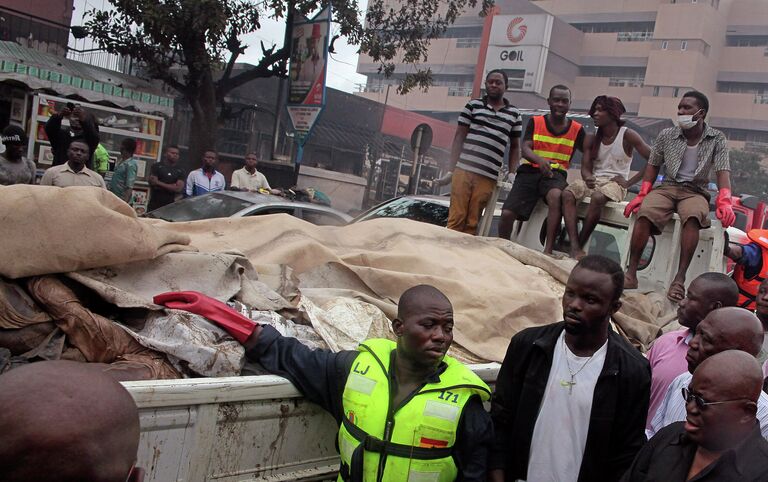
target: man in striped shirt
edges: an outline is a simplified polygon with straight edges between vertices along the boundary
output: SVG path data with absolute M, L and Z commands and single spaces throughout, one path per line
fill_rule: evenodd
M 519 140 L 522 128 L 521 113 L 504 98 L 508 81 L 506 73 L 501 70 L 491 70 L 486 77 L 485 86 L 487 95 L 483 98 L 471 100 L 460 114 L 456 133 L 452 145 L 450 175 L 439 180 L 437 184 L 447 184 L 449 178 L 451 183 L 451 198 L 447 228 L 470 234 L 475 234 L 481 214 L 489 200 L 496 184 L 506 151 L 509 150 L 509 166 L 511 171 L 517 165 L 519 158 Z
M 690 342 L 686 357 L 689 371 L 678 376 L 669 387 L 663 400 L 652 419 L 650 426 L 646 431 L 646 435 L 649 439 L 663 428 L 673 423 L 686 420 L 686 401 L 681 395 L 681 390 L 689 386 L 693 377 L 692 373 L 708 357 L 727 350 L 740 350 L 756 357 L 761 349 L 764 335 L 761 322 L 752 312 L 738 307 L 725 307 L 711 311 L 697 327 L 694 335 Z M 762 392 L 757 404 L 757 416 L 763 437 L 768 439 L 768 395 Z

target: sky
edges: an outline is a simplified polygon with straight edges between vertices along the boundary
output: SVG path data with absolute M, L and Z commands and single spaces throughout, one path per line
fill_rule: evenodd
M 336 54 L 330 54 L 327 77 L 327 86 L 347 92 L 354 92 L 358 90 L 358 84 L 365 84 L 365 76 L 356 73 L 358 55 L 356 46 L 349 45 L 344 37 L 336 41 L 335 46 Z M 239 61 L 256 64 L 261 56 L 261 40 L 267 48 L 274 44 L 282 47 L 285 24 L 270 19 L 266 19 L 261 22 L 261 29 L 249 35 L 242 37 L 242 41 L 249 46 L 244 55 L 239 56 Z M 107 9 L 110 3 L 106 0 L 74 0 L 74 10 L 72 20 L 72 25 L 81 25 L 84 12 L 93 9 Z M 88 40 L 75 42 L 71 38 L 70 45 L 74 43 L 74 47 L 81 50 L 91 47 Z M 367 0 L 359 0 L 359 6 L 363 11 L 367 6 Z M 331 38 L 339 29 L 339 24 L 333 24 Z

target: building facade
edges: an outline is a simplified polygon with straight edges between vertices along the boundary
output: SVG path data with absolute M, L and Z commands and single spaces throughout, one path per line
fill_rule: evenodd
M 452 120 L 473 93 L 479 93 L 484 73 L 492 67 L 502 67 L 511 74 L 509 99 L 520 108 L 541 108 L 550 86 L 561 82 L 573 88 L 573 109 L 585 111 L 595 96 L 605 94 L 621 97 L 631 115 L 646 118 L 671 119 L 676 113 L 677 98 L 686 90 L 695 89 L 708 94 L 711 103 L 709 123 L 725 132 L 734 148 L 768 149 L 768 0 L 498 0 L 495 15 L 482 19 L 475 12 L 466 12 L 453 27 L 430 47 L 428 66 L 434 71 L 435 86 L 425 93 L 417 92 L 398 97 L 392 89 L 387 99 L 388 104 Z M 400 65 L 392 79 L 382 79 L 371 59 L 361 55 L 357 71 L 369 77 L 361 95 L 382 102 L 387 85 L 396 83 L 407 67 Z

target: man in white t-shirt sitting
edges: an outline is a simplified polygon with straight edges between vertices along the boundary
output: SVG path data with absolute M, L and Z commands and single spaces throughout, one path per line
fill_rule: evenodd
M 233 172 L 230 185 L 231 190 L 239 191 L 258 192 L 263 189 L 277 195 L 279 191 L 271 189 L 269 183 L 263 173 L 257 171 L 258 159 L 256 153 L 252 152 L 245 157 L 245 166 Z
M 633 151 L 636 150 L 646 161 L 650 154 L 650 148 L 637 132 L 624 126 L 621 115 L 627 111 L 619 98 L 602 95 L 595 98 L 589 111 L 597 130 L 591 149 L 590 156 L 584 156 L 581 167 L 582 179 L 572 182 L 564 190 L 561 197 L 564 219 L 571 245 L 570 253 L 572 257 L 577 259 L 585 255 L 583 249 L 600 219 L 602 209 L 608 201 L 619 202 L 623 201 L 628 188 L 641 180 L 644 172 L 643 168 L 631 178 L 629 177 Z M 578 230 L 577 206 L 585 197 L 590 197 L 590 204 L 580 234 Z
M 645 441 L 644 428 L 649 399 L 651 375 L 649 365 L 641 353 L 610 328 L 610 318 L 621 306 L 620 297 L 623 290 L 623 272 L 618 264 L 602 256 L 586 256 L 580 260 L 569 276 L 562 302 L 564 322 L 525 329 L 513 337 L 499 372 L 491 409 L 496 439 L 489 461 L 490 479 L 494 482 L 524 480 L 531 482 L 606 482 L 618 480 L 626 470 Z

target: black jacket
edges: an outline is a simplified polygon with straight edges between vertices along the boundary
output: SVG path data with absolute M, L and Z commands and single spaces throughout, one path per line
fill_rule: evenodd
M 99 143 L 99 131 L 98 126 L 92 116 L 89 116 L 81 122 L 82 128 L 82 133 L 76 135 L 70 128 L 62 126 L 63 117 L 59 114 L 55 114 L 49 118 L 44 127 L 47 136 L 51 146 L 53 157 L 53 166 L 67 163 L 67 152 L 70 142 L 76 138 L 81 139 L 87 143 L 90 149 L 90 157 L 86 167 L 92 168 L 93 164 L 92 161 L 93 155 Z
M 649 403 L 651 376 L 649 362 L 634 348 L 611 329 L 609 336 L 605 362 L 595 388 L 586 444 L 578 482 L 614 482 L 620 479 L 645 441 L 644 429 Z M 523 330 L 512 338 L 498 376 L 491 411 L 494 423 L 496 440 L 491 454 L 490 469 L 505 469 L 505 481 L 526 480 L 532 436 L 550 372 L 556 343 L 564 327 L 564 322 Z

